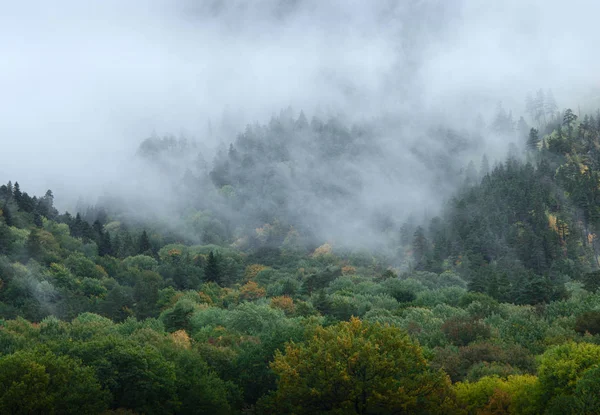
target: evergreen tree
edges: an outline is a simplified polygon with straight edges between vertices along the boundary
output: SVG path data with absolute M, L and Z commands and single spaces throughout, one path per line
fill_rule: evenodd
M 35 212 L 34 215 L 34 223 L 38 228 L 42 228 L 43 226 L 43 222 L 42 217 L 39 213 Z
M 0 186 L 0 199 L 6 202 L 8 202 L 12 197 L 12 189 L 11 187 L 10 191 L 7 185 L 4 185 Z
M 526 110 L 526 111 L 530 116 L 532 120 L 536 118 L 536 105 L 534 100 L 531 94 L 529 93 L 526 98 L 525 104 Z
M 532 151 L 537 151 L 538 149 L 539 144 L 540 140 L 538 132 L 538 130 L 534 128 L 530 128 L 529 135 L 527 141 L 527 148 Z
M 555 99 L 551 90 L 549 88 L 548 90 L 545 97 L 544 108 L 546 116 L 551 120 L 554 118 L 558 109 Z
M 112 246 L 110 235 L 108 232 L 103 232 L 100 237 L 100 239 L 98 245 L 98 251 L 100 256 L 113 255 L 113 251 Z
M 476 184 L 477 182 L 477 178 L 478 178 L 476 169 L 474 164 L 472 160 L 469 163 L 465 172 L 465 182 L 466 186 L 472 186 Z
M 332 303 L 329 297 L 326 295 L 325 290 L 321 289 L 314 295 L 312 297 L 311 301 L 315 309 L 324 316 L 329 315 L 332 310 Z
M 425 268 L 428 254 L 429 251 L 428 242 L 425 236 L 424 229 L 420 226 L 418 226 L 413 236 L 413 241 L 412 245 L 413 249 L 413 255 L 415 266 L 415 268 L 420 270 Z
M 2 208 L 2 215 L 4 219 L 6 226 L 13 226 L 13 223 L 12 214 L 8 205 L 9 204 L 5 204 Z
M 294 126 L 296 130 L 306 130 L 309 126 L 308 121 L 303 111 L 301 110 L 298 118 L 296 121 Z
M 567 126 L 568 134 L 568 138 L 572 138 L 573 127 L 573 123 L 575 122 L 578 117 L 573 112 L 571 109 L 567 109 L 563 117 L 563 125 Z
M 152 251 L 152 247 L 148 236 L 146 232 L 146 230 L 143 230 L 138 243 L 138 253 L 141 254 L 149 253 Z
M 540 88 L 536 94 L 535 103 L 535 118 L 539 126 L 542 121 L 546 125 L 545 99 L 545 95 L 543 90 Z
M 14 199 L 16 203 L 18 208 L 21 209 L 22 197 L 23 195 L 20 189 L 20 186 L 18 182 L 15 182 L 13 192 L 12 191 L 13 199 Z
M 39 230 L 36 228 L 32 228 L 27 239 L 25 246 L 28 257 L 37 260 L 41 258 L 43 251 Z
M 517 125 L 517 129 L 519 137 L 518 136 L 519 143 L 521 140 L 525 140 L 530 130 L 528 125 L 523 117 L 520 117 L 518 122 Z
M 480 172 L 481 177 L 483 177 L 489 174 L 490 172 L 490 168 L 489 161 L 486 154 L 485 153 L 482 157 Z
M 205 272 L 205 279 L 210 282 L 214 282 L 218 284 L 220 283 L 222 278 L 220 262 L 218 256 L 213 253 L 214 252 L 210 250 L 204 270 Z
M 0 255 L 9 255 L 12 241 L 12 237 L 11 232 L 7 225 L 0 221 Z

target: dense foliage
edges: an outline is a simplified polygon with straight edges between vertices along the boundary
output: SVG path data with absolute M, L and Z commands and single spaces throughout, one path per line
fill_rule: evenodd
M 540 125 L 530 129 L 521 118 L 514 133 L 512 117 L 500 111 L 491 128 L 502 134 L 513 134 L 526 149 L 523 158 L 514 151 L 504 163 L 490 167 L 486 157 L 479 172 L 471 166 L 461 187 L 440 214 L 426 223 L 411 220 L 397 227 L 389 224 L 383 232 L 396 234 L 384 252 L 346 248 L 321 241 L 305 222 L 297 223 L 289 205 L 289 184 L 279 184 L 271 166 L 290 159 L 290 145 L 276 140 L 291 130 L 312 145 L 326 146 L 315 150 L 316 165 L 329 157 L 331 164 L 370 152 L 362 131 L 299 118 L 292 123 L 249 128 L 226 153 L 218 156 L 213 169 L 205 171 L 208 182 L 190 172 L 187 185 L 213 186 L 204 202 L 191 200 L 181 212 L 187 231 L 182 233 L 155 222 L 131 221 L 110 206 L 89 209 L 73 215 L 56 211 L 52 192 L 33 198 L 12 182 L 0 187 L 0 413 L 302 413 L 595 414 L 600 412 L 600 302 L 597 235 L 600 227 L 600 116 L 579 118 L 569 109 L 559 116 L 552 107 L 531 103 L 532 116 Z M 353 198 L 315 181 L 318 171 L 293 191 L 312 188 L 336 202 Z M 143 157 L 157 157 L 162 151 L 187 146 L 176 141 L 153 139 L 142 144 Z M 221 214 L 248 211 L 248 224 L 238 230 Z M 353 179 L 340 171 L 339 181 Z

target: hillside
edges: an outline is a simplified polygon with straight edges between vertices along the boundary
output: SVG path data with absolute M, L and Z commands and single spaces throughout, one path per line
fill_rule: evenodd
M 516 141 L 507 159 L 492 166 L 485 155 L 479 168 L 459 164 L 479 143 L 477 134 L 435 129 L 425 134 L 435 151 L 420 152 L 416 144 L 411 151 L 424 159 L 410 168 L 426 168 L 444 207 L 420 221 L 386 209 L 396 196 L 388 194 L 365 207 L 378 192 L 393 193 L 395 176 L 403 173 L 386 154 L 387 136 L 376 124 L 349 126 L 338 120 L 321 121 L 284 112 L 267 126 L 250 126 L 208 165 L 191 141 L 153 137 L 143 142 L 137 156 L 174 181 L 166 195 L 177 196 L 166 217 L 135 216 L 124 205 L 108 199 L 73 215 L 56 211 L 52 190 L 41 197 L 30 196 L 15 182 L 0 186 L 0 387 L 0 413 L 448 413 L 561 413 L 594 414 L 600 411 L 596 390 L 600 357 L 600 274 L 598 270 L 600 115 L 578 117 L 570 110 L 538 118 L 536 130 L 500 111 L 489 128 Z M 369 175 L 389 174 L 390 187 L 372 189 Z M 363 233 L 364 241 L 350 241 Z

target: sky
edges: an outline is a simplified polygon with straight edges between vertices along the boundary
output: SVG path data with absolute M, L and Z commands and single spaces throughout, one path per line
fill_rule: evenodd
M 425 124 L 453 123 L 458 127 L 481 111 L 486 117 L 499 102 L 521 114 L 525 95 L 540 88 L 552 88 L 560 107 L 597 105 L 600 59 L 595 51 L 600 39 L 596 24 L 600 5 L 587 1 L 510 0 L 499 2 L 472 0 L 450 0 L 372 1 L 344 0 L 215 1 L 169 0 L 1 1 L 0 23 L 0 141 L 1 147 L 0 182 L 19 181 L 24 189 L 39 195 L 51 187 L 59 197 L 94 197 L 118 182 L 132 181 L 139 173 L 130 162 L 140 141 L 154 133 L 187 134 L 209 147 L 233 141 L 232 131 L 241 131 L 247 122 L 268 122 L 270 116 L 289 106 L 310 113 L 345 114 L 350 120 L 414 112 Z M 228 124 L 214 136 L 207 135 L 208 122 L 217 127 Z M 500 149 L 503 144 L 490 143 L 490 148 Z M 396 150 L 401 154 L 403 135 Z

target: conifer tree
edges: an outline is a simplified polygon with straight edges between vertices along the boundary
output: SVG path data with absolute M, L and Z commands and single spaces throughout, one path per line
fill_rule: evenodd
M 568 134 L 568 138 L 572 138 L 573 127 L 573 123 L 575 122 L 578 117 L 573 112 L 571 109 L 567 109 L 563 117 L 563 125 L 567 126 Z
M 488 156 L 484 154 L 482 157 L 480 172 L 480 175 L 483 177 L 489 174 L 490 172 L 490 168 L 489 161 L 487 157 Z
M 420 226 L 418 226 L 414 234 L 412 246 L 413 248 L 413 256 L 416 269 L 424 269 L 427 258 L 428 250 L 428 242 L 425 236 L 424 229 Z
M 138 247 L 139 245 L 138 253 L 141 254 L 147 253 L 152 250 L 152 247 L 148 236 L 146 230 L 143 230 L 143 231 L 140 237 Z
M 12 214 L 7 203 L 2 208 L 2 215 L 4 219 L 6 226 L 12 226 L 13 224 Z
M 39 260 L 43 252 L 42 247 L 40 236 L 39 232 L 37 228 L 32 228 L 30 232 L 27 240 L 25 246 L 28 257 L 34 259 Z
M 35 212 L 34 215 L 34 223 L 38 228 L 42 228 L 43 226 L 43 222 L 42 217 L 39 213 Z
M 529 135 L 527 141 L 527 148 L 532 151 L 538 150 L 538 146 L 540 141 L 538 130 L 534 128 L 530 128 Z
M 21 209 L 22 199 L 22 195 L 23 195 L 20 189 L 19 183 L 17 182 L 15 182 L 14 187 L 12 194 L 13 194 L 13 198 L 17 204 L 18 208 Z
M 112 245 L 110 235 L 108 232 L 103 232 L 100 237 L 100 239 L 98 245 L 98 251 L 100 256 L 112 255 L 113 253 Z
M 205 271 L 205 276 L 206 280 L 210 282 L 214 282 L 218 284 L 221 282 L 222 275 L 221 274 L 221 269 L 218 257 L 210 250 L 207 260 L 204 271 Z
M 558 109 L 555 99 L 551 90 L 549 88 L 545 96 L 544 108 L 546 116 L 548 116 L 551 122 L 552 120 L 555 116 Z

